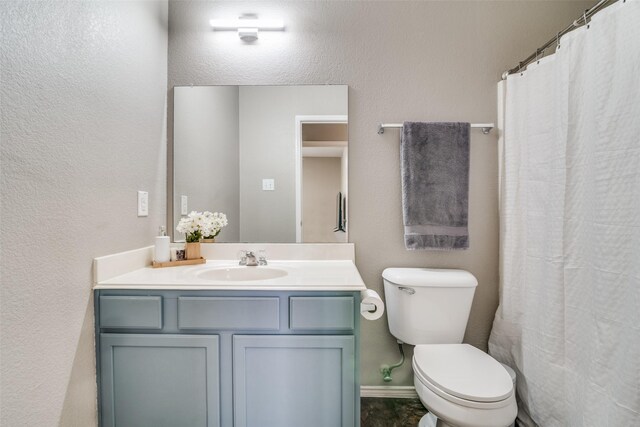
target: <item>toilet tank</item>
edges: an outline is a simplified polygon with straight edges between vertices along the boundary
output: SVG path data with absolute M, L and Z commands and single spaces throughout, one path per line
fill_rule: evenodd
M 471 273 L 464 270 L 420 268 L 388 268 L 383 271 L 384 290 L 388 321 L 390 331 L 398 340 L 410 344 L 453 344 L 462 343 L 477 282 L 477 280 Z

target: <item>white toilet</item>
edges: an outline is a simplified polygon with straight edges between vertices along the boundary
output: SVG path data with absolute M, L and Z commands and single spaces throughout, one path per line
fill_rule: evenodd
M 517 414 L 514 384 L 512 377 L 500 363 L 487 354 L 472 346 L 462 342 L 477 281 L 471 273 L 461 270 L 414 268 L 388 268 L 383 271 L 385 295 L 389 327 L 392 334 L 402 342 L 415 345 L 413 360 L 414 384 L 419 397 L 429 412 L 420 422 L 419 427 L 432 426 L 435 420 L 438 427 L 506 427 L 513 423 Z

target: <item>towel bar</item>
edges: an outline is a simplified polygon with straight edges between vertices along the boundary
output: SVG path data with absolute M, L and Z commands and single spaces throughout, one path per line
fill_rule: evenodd
M 489 134 L 495 126 L 493 123 L 480 123 L 478 124 L 471 124 L 470 127 L 473 128 L 480 128 L 484 134 Z M 386 127 L 387 128 L 402 128 L 404 124 L 400 123 L 380 123 L 378 129 L 378 134 L 383 134 Z

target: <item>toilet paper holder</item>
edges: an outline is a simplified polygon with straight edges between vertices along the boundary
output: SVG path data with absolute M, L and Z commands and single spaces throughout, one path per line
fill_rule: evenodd
M 372 313 L 376 311 L 376 307 L 375 304 L 371 303 L 361 303 L 361 312 L 363 308 L 364 310 Z
M 384 303 L 380 297 L 375 291 L 368 289 L 361 291 L 360 308 L 360 314 L 367 320 L 376 320 L 382 317 L 384 313 Z

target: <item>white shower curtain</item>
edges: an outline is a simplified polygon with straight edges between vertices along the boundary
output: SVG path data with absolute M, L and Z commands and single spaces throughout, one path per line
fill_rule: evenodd
M 489 343 L 490 354 L 515 368 L 518 376 L 519 420 L 525 425 L 554 426 L 640 426 L 640 0 L 621 0 L 593 16 L 590 25 L 563 36 L 557 52 L 528 67 L 523 73 L 510 76 L 499 85 L 501 103 L 501 283 L 500 302 Z

